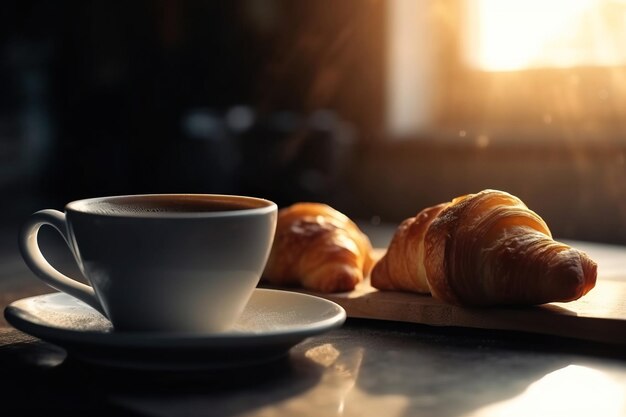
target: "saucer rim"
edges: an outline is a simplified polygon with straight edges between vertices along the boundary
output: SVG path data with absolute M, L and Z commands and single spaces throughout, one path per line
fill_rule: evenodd
M 289 328 L 273 329 L 257 332 L 242 332 L 229 331 L 214 333 L 188 333 L 152 332 L 127 332 L 78 330 L 60 327 L 56 327 L 34 322 L 23 315 L 24 310 L 16 304 L 27 300 L 57 296 L 72 297 L 62 292 L 55 292 L 23 298 L 12 302 L 4 310 L 5 319 L 15 328 L 28 334 L 59 345 L 63 347 L 73 345 L 108 347 L 166 349 L 183 344 L 185 349 L 204 348 L 221 348 L 235 344 L 242 347 L 255 346 L 274 345 L 282 341 L 285 344 L 293 344 L 293 340 L 301 340 L 340 327 L 345 321 L 347 316 L 345 310 L 337 303 L 317 296 L 284 290 L 256 288 L 253 294 L 278 294 L 278 296 L 313 300 L 331 311 L 331 317 L 298 326 L 290 326 Z M 85 308 L 91 308 L 85 304 Z

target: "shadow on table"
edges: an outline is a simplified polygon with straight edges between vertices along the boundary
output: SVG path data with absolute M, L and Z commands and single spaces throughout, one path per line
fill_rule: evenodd
M 0 334 L 0 373 L 2 384 L 2 415 L 108 415 L 201 416 L 208 415 L 237 416 L 251 413 L 281 415 L 381 415 L 392 417 L 419 415 L 458 416 L 481 411 L 515 398 L 538 384 L 551 383 L 574 377 L 604 382 L 609 389 L 617 387 L 622 392 L 621 378 L 626 380 L 626 361 L 619 349 L 587 345 L 560 338 L 528 337 L 517 333 L 439 330 L 424 326 L 399 323 L 351 320 L 339 331 L 330 332 L 322 337 L 309 339 L 293 348 L 288 357 L 260 366 L 209 372 L 171 372 L 119 371 L 91 366 L 66 358 L 63 350 L 13 330 Z
M 14 331 L 16 340 L 0 345 L 0 386 L 3 400 L 0 409 L 2 415 L 90 416 L 181 415 L 234 415 L 294 396 L 316 384 L 321 374 L 319 366 L 303 357 L 286 357 L 261 365 L 215 371 L 177 372 L 129 371 L 97 367 L 68 358 L 62 349 Z M 219 412 L 213 413 L 210 407 L 214 401 L 219 404 Z M 8 340 L 5 333 L 2 340 Z

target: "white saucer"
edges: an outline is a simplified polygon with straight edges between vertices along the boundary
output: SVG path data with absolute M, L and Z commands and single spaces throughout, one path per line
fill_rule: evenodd
M 116 332 L 108 320 L 91 307 L 64 293 L 54 293 L 22 299 L 14 302 L 5 308 L 5 317 L 14 327 L 29 334 L 65 348 L 69 355 L 81 360 L 102 365 L 126 368 L 163 370 L 183 370 L 218 369 L 262 363 L 278 358 L 286 354 L 290 348 L 306 338 L 340 326 L 345 322 L 346 314 L 342 307 L 330 301 L 317 297 L 293 292 L 265 289 L 256 289 L 244 312 L 232 330 L 213 334 L 187 334 L 124 332 Z

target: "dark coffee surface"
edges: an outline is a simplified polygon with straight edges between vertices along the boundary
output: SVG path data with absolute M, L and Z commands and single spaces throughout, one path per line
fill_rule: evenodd
M 71 204 L 67 207 L 83 212 L 108 215 L 137 215 L 157 213 L 208 213 L 252 209 L 266 206 L 262 200 L 252 199 L 247 199 L 231 196 L 185 195 L 151 195 L 149 196 L 127 196 L 88 200 Z

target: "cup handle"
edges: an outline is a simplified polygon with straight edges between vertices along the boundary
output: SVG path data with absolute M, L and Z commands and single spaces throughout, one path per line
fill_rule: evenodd
M 46 209 L 37 212 L 31 215 L 22 227 L 19 234 L 19 247 L 23 258 L 28 267 L 45 283 L 54 288 L 70 295 L 84 302 L 106 316 L 99 301 L 98 300 L 92 287 L 86 285 L 64 275 L 51 266 L 42 254 L 37 241 L 37 236 L 40 228 L 44 225 L 49 225 L 55 228 L 63 237 L 75 258 L 76 256 L 70 242 L 65 214 L 56 210 L 50 209 Z

